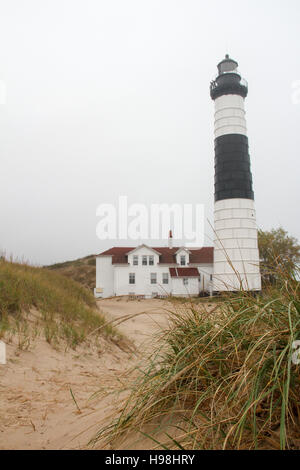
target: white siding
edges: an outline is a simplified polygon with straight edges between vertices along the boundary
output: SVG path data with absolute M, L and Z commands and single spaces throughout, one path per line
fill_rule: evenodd
M 97 256 L 96 259 L 96 289 L 102 288 L 103 292 L 99 296 L 105 297 L 110 297 L 115 294 L 114 289 L 114 267 L 112 264 L 112 256 Z
M 169 273 L 169 267 L 151 266 L 119 266 L 121 265 L 115 267 L 115 277 L 116 295 L 127 295 L 130 293 L 137 295 L 144 295 L 150 298 L 154 292 L 160 295 L 169 295 L 171 290 L 171 278 L 169 274 L 169 284 L 163 284 L 163 273 Z M 129 273 L 135 273 L 135 284 L 129 284 Z M 157 284 L 151 284 L 151 273 L 157 273 Z
M 213 285 L 211 277 L 213 274 L 213 264 L 203 264 L 200 266 L 198 266 L 198 270 L 200 274 L 201 278 L 199 288 L 201 293 L 203 291 L 208 292 L 212 291 L 212 285 Z
M 172 278 L 172 295 L 177 296 L 195 296 L 199 294 L 199 278 L 188 278 L 188 285 L 184 285 L 183 280 L 183 278 Z

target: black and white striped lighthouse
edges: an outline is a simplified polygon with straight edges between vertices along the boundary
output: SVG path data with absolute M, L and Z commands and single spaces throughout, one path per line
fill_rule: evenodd
M 238 72 L 238 63 L 227 55 L 218 65 L 218 74 L 216 79 L 211 82 L 210 91 L 211 97 L 215 103 L 215 196 L 214 219 L 214 270 L 213 279 L 214 291 L 235 291 L 240 289 L 257 291 L 261 289 L 261 279 L 259 265 L 259 255 L 257 241 L 257 231 L 252 180 L 244 105 L 244 101 L 248 93 L 248 85 Z

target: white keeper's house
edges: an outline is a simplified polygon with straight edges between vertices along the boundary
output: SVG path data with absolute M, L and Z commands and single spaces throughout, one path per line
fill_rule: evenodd
M 144 244 L 134 248 L 124 247 L 115 247 L 101 253 L 96 258 L 96 281 L 95 296 L 105 298 L 115 296 L 139 296 L 147 298 L 162 296 L 197 296 L 202 293 L 210 293 L 212 289 L 213 259 L 213 247 L 204 247 L 200 249 L 181 247 L 151 247 Z

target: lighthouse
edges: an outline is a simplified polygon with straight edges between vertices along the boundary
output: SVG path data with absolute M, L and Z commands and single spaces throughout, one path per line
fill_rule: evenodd
M 261 287 L 261 277 L 260 273 L 256 218 L 248 142 L 244 103 L 248 92 L 247 82 L 242 78 L 238 70 L 238 63 L 227 55 L 218 65 L 218 73 L 216 79 L 211 82 L 210 89 L 210 95 L 215 104 L 214 136 L 215 140 L 215 179 L 214 230 L 214 255 L 213 290 L 217 292 L 226 291 L 237 291 L 242 289 L 248 291 L 259 291 Z

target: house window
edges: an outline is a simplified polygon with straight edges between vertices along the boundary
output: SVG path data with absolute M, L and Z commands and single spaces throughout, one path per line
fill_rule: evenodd
M 151 273 L 150 277 L 151 283 L 152 284 L 156 284 L 157 282 L 157 277 L 156 273 Z
M 134 255 L 133 258 L 133 265 L 136 266 L 138 265 L 138 255 Z
M 210 281 L 214 280 L 213 279 L 213 275 L 211 273 L 210 277 Z
M 135 273 L 130 273 L 129 276 L 129 284 L 135 284 Z
M 188 284 L 188 278 L 183 278 L 183 285 L 187 286 Z
M 185 266 L 186 264 L 186 257 L 183 255 L 181 255 L 180 258 L 180 262 L 181 266 Z
M 149 256 L 149 265 L 152 265 L 153 267 L 154 263 L 154 256 L 150 255 L 152 256 Z
M 143 266 L 147 265 L 147 256 L 143 256 L 142 259 L 142 264 Z
M 162 277 L 163 283 L 164 284 L 168 284 L 169 282 L 169 274 L 167 273 L 163 273 Z

